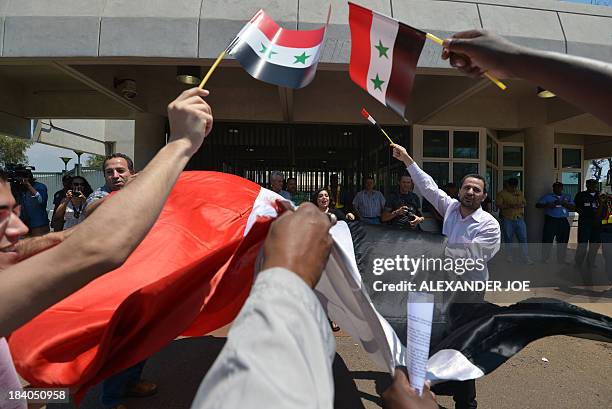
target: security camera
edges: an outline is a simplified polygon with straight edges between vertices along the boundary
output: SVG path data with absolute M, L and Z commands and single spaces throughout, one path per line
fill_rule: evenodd
M 115 79 L 114 84 L 116 90 L 120 92 L 123 97 L 129 100 L 136 98 L 138 94 L 136 85 L 136 81 L 131 79 Z

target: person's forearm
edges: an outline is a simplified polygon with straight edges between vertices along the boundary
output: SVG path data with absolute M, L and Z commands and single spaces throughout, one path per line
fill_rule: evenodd
M 423 170 L 413 161 L 410 166 L 406 167 L 411 176 L 415 186 L 421 193 L 426 200 L 433 205 L 436 210 L 442 215 L 444 215 L 451 199 L 443 190 L 439 189 L 432 177 Z
M 511 61 L 511 70 L 515 77 L 524 79 L 551 91 L 585 111 L 591 113 L 609 125 L 612 125 L 612 69 L 612 65 L 607 63 L 586 58 L 553 52 L 547 52 L 520 46 L 518 57 Z
M 59 232 L 49 233 L 43 236 L 27 238 L 19 241 L 15 246 L 18 254 L 18 261 L 21 261 L 50 248 L 60 243 L 70 236 L 74 230 L 73 229 L 70 229 Z
M 283 268 L 272 268 L 261 272 L 256 279 L 249 297 L 242 308 L 228 335 L 226 344 L 203 380 L 192 404 L 191 409 L 258 407 L 300 409 L 305 402 L 309 403 L 308 407 L 333 408 L 333 380 L 331 367 L 335 348 L 335 343 L 325 314 L 312 290 L 295 274 Z M 271 402 L 265 399 L 271 396 L 291 396 L 291 399 Z M 227 393 L 227 391 L 240 391 L 240 393 Z M 228 370 L 233 374 L 228 377 Z
M 52 223 L 59 223 L 64 221 L 65 213 L 67 207 L 67 203 L 66 201 L 62 201 L 57 207 L 54 212 L 53 215 L 52 219 Z
M 381 217 L 381 221 L 383 222 L 387 222 L 392 220 L 397 216 L 395 212 L 396 211 L 390 211 L 392 212 L 386 211 L 382 213 Z
M 79 225 L 72 235 L 61 244 L 19 263 L 0 274 L 0 297 L 3 301 L 0 305 L 0 336 L 6 335 L 42 311 L 80 288 L 101 274 L 120 266 L 144 237 L 158 216 L 165 201 L 181 171 L 189 159 L 189 146 L 182 140 L 169 143 L 154 158 L 137 179 L 104 203 L 103 210 L 93 214 Z
M 98 199 L 91 202 L 86 205 L 85 209 L 84 214 L 86 218 L 90 216 L 107 198 L 108 197 L 102 197 Z

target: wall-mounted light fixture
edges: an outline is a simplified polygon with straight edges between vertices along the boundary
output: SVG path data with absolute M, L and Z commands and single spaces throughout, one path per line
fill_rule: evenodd
M 196 66 L 177 66 L 177 72 L 176 79 L 180 82 L 187 85 L 198 85 L 201 81 L 201 72 L 200 67 Z
M 537 89 L 537 96 L 540 98 L 551 98 L 556 97 L 556 95 L 550 91 L 538 86 Z

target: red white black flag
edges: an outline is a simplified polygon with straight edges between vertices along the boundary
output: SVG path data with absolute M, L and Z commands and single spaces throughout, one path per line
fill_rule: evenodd
M 250 75 L 257 79 L 276 85 L 291 88 L 301 88 L 307 85 L 314 79 L 323 44 L 326 26 L 313 30 L 291 30 L 282 28 L 262 10 L 259 10 L 237 35 L 228 53 L 234 57 Z
M 94 384 L 149 357 L 179 336 L 201 336 L 230 323 L 238 314 L 251 289 L 257 257 L 270 225 L 280 212 L 279 195 L 239 176 L 213 172 L 184 172 L 173 189 L 158 220 L 144 240 L 121 267 L 96 279 L 80 290 L 51 307 L 14 332 L 9 339 L 12 356 L 20 375 L 34 386 L 47 387 L 66 386 L 77 392 L 77 400 Z M 315 291 L 328 315 L 358 342 L 376 364 L 389 373 L 409 359 L 402 338 L 406 333 L 406 300 L 408 291 L 376 291 L 374 281 L 382 279 L 372 271 L 376 259 L 395 258 L 402 254 L 417 260 L 425 255 L 439 257 L 444 253 L 445 241 L 442 236 L 388 227 L 339 222 L 330 230 L 334 243 L 328 263 Z M 473 379 L 491 372 L 533 340 L 552 335 L 562 334 L 597 337 L 612 342 L 612 319 L 555 300 L 529 300 L 505 308 L 486 303 L 450 305 L 443 300 L 434 307 L 451 318 L 442 325 L 441 336 L 432 336 L 432 354 L 428 363 L 428 378 L 433 381 Z M 406 279 L 406 272 L 397 270 L 384 273 L 392 283 Z
M 387 106 L 404 118 L 406 106 L 413 86 L 417 63 L 426 38 L 426 33 L 415 29 L 391 18 L 349 2 L 349 22 L 351 33 L 351 53 L 349 70 L 351 79 L 358 85 L 383 104 Z

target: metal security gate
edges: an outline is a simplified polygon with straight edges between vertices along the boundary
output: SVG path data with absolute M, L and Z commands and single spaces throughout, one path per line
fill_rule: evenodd
M 346 192 L 354 194 L 361 189 L 363 176 L 374 175 L 379 191 L 387 192 L 395 187 L 397 178 L 403 168 L 399 162 L 392 158 L 388 143 L 375 127 L 369 126 L 315 124 L 311 125 L 289 124 L 215 123 L 213 131 L 206 139 L 201 149 L 192 159 L 187 168 L 193 170 L 214 170 L 239 175 L 263 186 L 269 187 L 270 173 L 275 170 L 281 171 L 287 177 L 296 177 L 299 191 L 312 192 L 321 187 L 326 186 L 332 173 L 338 174 L 339 180 Z M 385 127 L 393 140 L 405 146 L 410 146 L 410 127 Z

